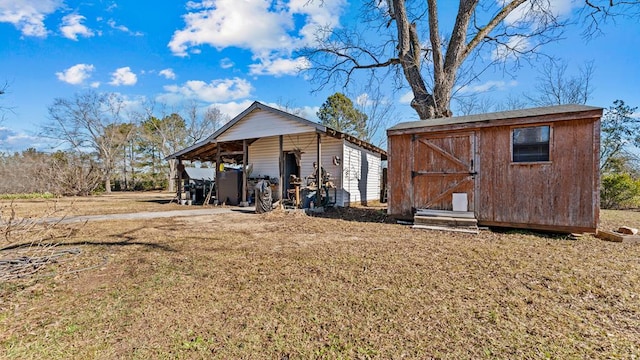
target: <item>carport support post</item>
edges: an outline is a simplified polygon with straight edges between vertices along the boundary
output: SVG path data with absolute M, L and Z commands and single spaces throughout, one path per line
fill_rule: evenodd
M 317 170 L 316 177 L 317 189 L 316 194 L 315 203 L 317 207 L 321 206 L 321 199 L 322 181 L 323 181 L 322 177 L 322 173 L 321 168 L 322 170 L 321 155 L 321 133 L 317 133 L 317 158 L 316 162 L 317 164 Z
M 247 201 L 247 179 L 248 147 L 247 140 L 243 138 L 243 157 L 242 180 L 242 200 L 240 204 L 241 207 L 246 207 L 250 205 Z
M 220 144 L 218 143 L 216 150 L 216 155 L 215 176 L 215 189 L 216 189 L 215 193 L 216 199 L 214 203 L 214 205 L 220 205 L 219 183 L 220 175 L 221 157 Z
M 177 173 L 177 182 L 176 186 L 177 190 L 177 203 L 181 205 L 182 195 L 183 186 L 182 175 L 182 171 L 180 170 L 182 167 L 182 159 L 178 157 L 178 163 L 176 167 Z M 172 181 L 174 181 L 173 178 Z
M 282 200 L 284 197 L 283 177 L 284 169 L 284 164 L 283 135 L 279 135 L 279 182 L 278 186 L 280 197 L 279 196 L 280 201 L 280 204 L 282 204 Z

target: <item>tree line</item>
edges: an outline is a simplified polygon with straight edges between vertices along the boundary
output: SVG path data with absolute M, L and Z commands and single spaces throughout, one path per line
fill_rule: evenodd
M 56 98 L 48 109 L 50 121 L 43 126 L 39 135 L 52 141 L 55 152 L 44 152 L 31 148 L 18 153 L 1 155 L 0 162 L 3 181 L 0 187 L 0 193 L 17 193 L 50 192 L 57 195 L 87 195 L 97 191 L 167 189 L 173 191 L 173 180 L 177 171 L 175 161 L 165 161 L 166 156 L 205 139 L 229 119 L 216 107 L 201 108 L 197 102 L 191 102 L 172 108 L 163 103 L 145 102 L 137 109 L 127 108 L 125 100 L 118 94 L 89 91 L 67 98 Z

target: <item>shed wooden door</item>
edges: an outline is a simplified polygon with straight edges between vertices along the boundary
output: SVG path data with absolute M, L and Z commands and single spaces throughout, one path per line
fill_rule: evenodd
M 475 137 L 473 132 L 462 133 L 431 135 L 418 135 L 413 138 L 412 159 L 412 192 L 414 208 L 423 209 L 452 210 L 452 193 L 466 193 L 468 200 L 468 211 L 474 211 L 475 173 L 474 163 L 475 153 Z

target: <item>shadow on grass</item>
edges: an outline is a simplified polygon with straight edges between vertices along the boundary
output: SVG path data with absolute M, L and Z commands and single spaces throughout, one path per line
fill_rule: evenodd
M 176 202 L 172 199 L 167 198 L 165 199 L 154 199 L 138 200 L 139 202 L 148 203 L 152 203 L 164 205 L 164 204 L 168 204 L 172 202 Z
M 72 246 L 79 245 L 102 246 L 126 246 L 139 245 L 154 249 L 157 249 L 169 252 L 176 252 L 176 250 L 168 246 L 154 243 L 149 243 L 133 241 L 100 242 L 96 241 L 79 241 L 75 242 L 43 242 L 35 244 L 30 242 L 11 245 L 0 249 L 1 251 L 21 249 L 25 249 L 36 246 L 46 247 L 49 246 Z
M 23 249 L 33 247 L 62 246 L 82 245 L 101 246 L 128 246 L 137 245 L 169 252 L 176 252 L 176 250 L 168 246 L 155 243 L 151 243 L 136 241 L 137 237 L 130 234 L 143 229 L 147 227 L 142 226 L 137 228 L 117 234 L 108 235 L 109 238 L 122 239 L 119 241 L 58 241 L 34 242 L 32 241 L 14 244 L 1 248 L 0 251 Z M 156 229 L 173 229 L 170 227 L 160 226 Z
M 339 219 L 350 221 L 369 223 L 396 223 L 395 219 L 387 215 L 384 209 L 377 208 L 355 207 L 335 207 L 333 208 L 328 208 L 322 213 L 313 213 L 312 216 L 324 218 Z
M 548 231 L 525 229 L 512 228 L 502 227 L 490 227 L 490 230 L 495 233 L 514 235 L 532 235 L 537 237 L 550 239 L 557 240 L 576 240 L 576 238 L 572 237 L 571 234 L 563 233 L 559 233 Z

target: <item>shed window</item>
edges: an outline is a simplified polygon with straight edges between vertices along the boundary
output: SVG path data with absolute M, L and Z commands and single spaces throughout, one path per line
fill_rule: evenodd
M 534 162 L 549 161 L 550 157 L 550 128 L 549 124 L 544 126 L 526 127 L 513 129 L 512 137 L 513 149 L 513 162 Z

